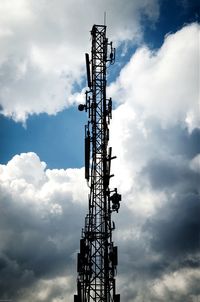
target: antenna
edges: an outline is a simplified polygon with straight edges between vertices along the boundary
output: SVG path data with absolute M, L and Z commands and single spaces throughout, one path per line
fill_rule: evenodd
M 91 83 L 90 68 L 89 55 L 87 52 L 85 55 L 86 63 L 87 77 L 88 87 L 91 88 Z
M 90 133 L 88 127 L 89 129 L 89 125 L 86 125 L 85 130 L 85 177 L 89 182 L 89 176 L 90 160 Z

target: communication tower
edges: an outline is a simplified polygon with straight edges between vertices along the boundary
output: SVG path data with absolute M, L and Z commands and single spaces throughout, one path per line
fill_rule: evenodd
M 112 238 L 112 233 L 115 228 L 115 225 L 111 218 L 112 213 L 119 210 L 121 197 L 116 188 L 110 190 L 109 185 L 111 176 L 111 162 L 115 157 L 112 156 L 112 148 L 108 146 L 109 138 L 109 124 L 112 117 L 112 100 L 106 96 L 107 72 L 107 66 L 115 63 L 115 49 L 106 37 L 106 25 L 94 25 L 91 31 L 92 41 L 91 58 L 86 53 L 86 64 L 88 88 L 86 92 L 86 103 L 79 105 L 79 110 L 88 112 L 88 122 L 85 128 L 85 177 L 88 183 L 90 190 L 89 197 L 89 212 L 86 216 L 85 221 L 85 225 L 82 231 L 82 236 L 80 242 L 80 252 L 77 256 L 77 269 L 78 273 L 77 282 L 77 293 L 74 297 L 74 302 L 120 302 L 120 295 L 116 293 L 116 284 L 115 279 L 118 260 L 118 249 L 114 244 Z

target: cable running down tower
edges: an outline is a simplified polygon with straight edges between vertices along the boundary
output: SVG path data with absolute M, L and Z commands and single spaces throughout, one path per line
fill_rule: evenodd
M 114 223 L 111 219 L 111 215 L 114 211 L 118 212 L 120 206 L 121 196 L 116 189 L 110 190 L 109 185 L 111 176 L 111 162 L 115 157 L 112 156 L 112 148 L 108 147 L 109 137 L 109 124 L 112 117 L 112 100 L 106 96 L 106 78 L 107 66 L 115 63 L 115 50 L 106 37 L 106 25 L 94 25 L 91 32 L 92 40 L 91 61 L 88 54 L 86 54 L 86 65 L 88 86 L 89 90 L 86 93 L 86 104 L 79 104 L 79 110 L 88 112 L 88 122 L 85 128 L 85 177 L 90 188 L 89 199 L 89 212 L 86 216 L 85 221 L 85 225 L 82 231 L 82 237 L 80 241 L 80 251 L 77 258 L 77 269 L 78 273 L 77 282 L 77 293 L 74 297 L 74 302 L 120 302 L 120 295 L 116 293 L 116 287 L 115 283 L 116 269 L 118 262 L 117 249 L 112 240 L 112 233 L 115 227 Z

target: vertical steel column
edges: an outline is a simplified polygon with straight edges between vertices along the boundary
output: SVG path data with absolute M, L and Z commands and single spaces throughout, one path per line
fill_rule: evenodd
M 91 63 L 89 60 L 89 55 L 86 54 L 87 75 L 88 79 L 88 86 L 90 90 L 86 92 L 86 105 L 79 105 L 79 110 L 88 112 L 89 121 L 85 129 L 85 176 L 90 186 L 89 203 L 89 213 L 86 217 L 85 222 L 85 226 L 82 233 L 82 238 L 80 242 L 80 253 L 78 253 L 78 268 L 77 289 L 78 293 L 74 297 L 74 302 L 120 302 L 120 296 L 115 294 L 115 278 L 117 262 L 117 250 L 112 241 L 112 233 L 113 229 L 111 218 L 111 214 L 114 210 L 118 212 L 121 195 L 117 194 L 117 189 L 110 191 L 109 186 L 110 176 L 110 168 L 112 157 L 111 153 L 112 149 L 108 148 L 109 134 L 108 126 L 112 115 L 112 100 L 106 98 L 106 71 L 108 63 L 113 64 L 115 57 L 115 51 L 112 46 L 112 43 L 108 43 L 106 36 L 106 25 L 94 25 L 91 32 L 92 38 Z M 90 150 L 90 144 L 92 144 L 91 153 Z M 108 46 L 110 51 L 108 57 Z M 91 160 L 91 170 L 90 167 L 90 158 Z

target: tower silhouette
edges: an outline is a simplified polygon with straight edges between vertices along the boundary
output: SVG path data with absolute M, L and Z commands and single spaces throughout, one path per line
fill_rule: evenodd
M 118 212 L 120 206 L 121 196 L 117 191 L 117 187 L 112 190 L 109 188 L 111 176 L 111 162 L 115 157 L 112 156 L 112 148 L 108 146 L 109 138 L 109 124 L 112 117 L 112 100 L 106 96 L 107 72 L 107 66 L 115 63 L 115 49 L 106 37 L 106 25 L 94 25 L 91 31 L 92 43 L 91 54 L 91 58 L 86 53 L 86 64 L 88 89 L 86 92 L 86 103 L 79 105 L 79 110 L 88 112 L 88 122 L 85 128 L 85 177 L 88 183 L 90 190 L 89 197 L 89 212 L 86 216 L 85 221 L 85 225 L 82 231 L 82 236 L 80 242 L 80 251 L 77 258 L 77 269 L 78 273 L 77 282 L 77 293 L 74 297 L 74 302 L 120 302 L 120 295 L 116 293 L 116 269 L 118 262 L 118 249 L 114 244 L 112 238 L 112 233 L 115 228 L 115 225 L 111 218 L 113 211 Z

